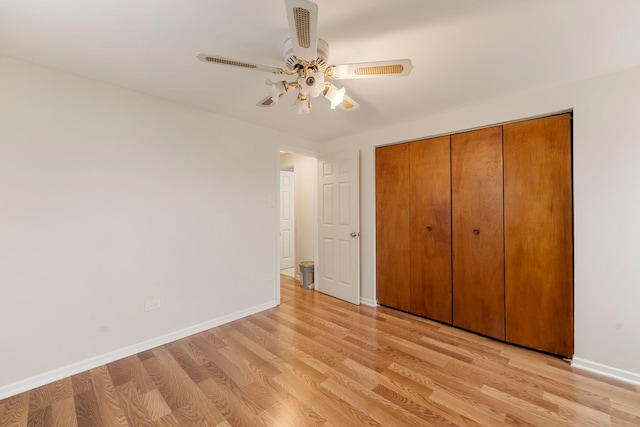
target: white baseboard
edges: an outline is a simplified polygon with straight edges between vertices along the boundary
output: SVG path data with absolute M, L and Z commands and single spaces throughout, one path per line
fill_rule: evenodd
M 625 382 L 635 385 L 640 386 L 640 374 L 620 369 L 584 359 L 578 357 L 574 357 L 570 365 L 575 368 L 587 371 Z
M 364 305 L 373 307 L 377 307 L 377 305 L 376 301 L 366 298 L 362 298 L 361 296 L 360 301 L 360 303 Z
M 0 401 L 7 398 L 68 377 L 115 361 L 195 334 L 245 317 L 277 306 L 276 302 L 272 301 L 211 320 L 130 346 L 50 371 L 16 382 L 0 387 Z

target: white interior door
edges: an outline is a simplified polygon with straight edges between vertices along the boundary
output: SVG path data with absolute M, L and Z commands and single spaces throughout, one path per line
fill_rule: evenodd
M 294 225 L 294 172 L 286 171 L 280 171 L 280 221 L 281 225 L 280 234 L 280 242 L 281 252 L 280 269 L 295 268 L 295 248 Z
M 359 150 L 350 150 L 343 152 L 333 153 L 320 157 L 318 162 L 319 238 L 318 264 L 315 269 L 316 288 L 322 292 L 355 304 L 360 304 L 359 256 L 360 252 L 359 243 Z

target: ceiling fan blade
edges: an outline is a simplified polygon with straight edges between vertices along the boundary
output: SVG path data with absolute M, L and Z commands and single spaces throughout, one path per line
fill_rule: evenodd
M 286 71 L 282 68 L 273 66 L 251 63 L 228 58 L 212 54 L 202 53 L 198 53 L 196 56 L 200 61 L 217 64 L 236 67 L 253 70 L 268 72 L 276 74 L 286 74 Z
M 368 78 L 384 76 L 408 76 L 413 68 L 413 66 L 410 59 L 402 59 L 398 60 L 380 61 L 362 63 L 334 65 L 327 68 L 327 77 L 337 79 L 349 79 Z
M 294 55 L 299 59 L 306 62 L 311 62 L 316 60 L 317 56 L 317 31 L 318 9 L 317 4 L 307 0 L 285 0 L 285 4 L 286 8 Z

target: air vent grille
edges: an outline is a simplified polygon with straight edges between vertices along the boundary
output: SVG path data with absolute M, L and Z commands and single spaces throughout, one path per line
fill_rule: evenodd
M 311 43 L 310 42 L 310 14 L 308 10 L 303 8 L 294 8 L 293 10 L 295 22 L 298 41 L 298 45 L 304 48 L 309 48 Z
M 243 67 L 252 69 L 256 69 L 257 67 L 256 65 L 252 64 L 219 58 L 211 57 L 208 56 L 204 58 L 206 61 L 211 62 L 227 65 L 239 67 Z
M 395 65 L 376 66 L 355 68 L 355 75 L 368 75 L 391 74 L 401 74 L 404 70 L 404 66 L 401 64 L 393 64 Z

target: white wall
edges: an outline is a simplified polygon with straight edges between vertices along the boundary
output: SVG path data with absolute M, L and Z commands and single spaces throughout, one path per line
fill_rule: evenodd
M 0 399 L 23 390 L 153 346 L 179 336 L 273 306 L 276 301 L 278 144 L 310 146 L 307 142 L 277 132 L 0 56 L 0 355 Z M 161 298 L 162 309 L 144 313 L 143 302 Z
M 470 107 L 462 110 L 444 112 L 402 125 L 327 142 L 320 147 L 323 152 L 353 148 L 361 149 L 362 281 L 361 297 L 375 299 L 375 237 L 374 150 L 376 146 L 446 134 L 493 124 L 537 116 L 568 109 L 574 109 L 573 172 L 574 182 L 575 274 L 575 349 L 574 365 L 640 383 L 640 206 L 640 101 L 640 67 L 554 89 L 516 96 Z
M 317 214 L 317 159 L 312 157 L 295 153 L 282 153 L 280 159 L 281 170 L 292 166 L 295 174 L 294 189 L 295 241 L 295 259 L 296 277 L 300 278 L 299 263 L 302 261 L 314 261 L 316 252 Z

